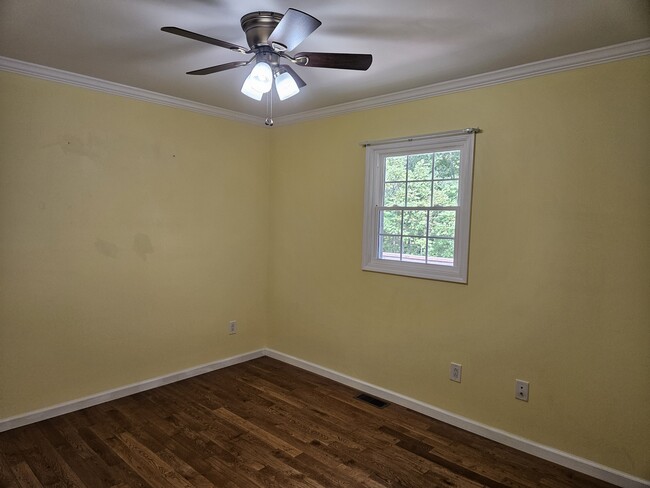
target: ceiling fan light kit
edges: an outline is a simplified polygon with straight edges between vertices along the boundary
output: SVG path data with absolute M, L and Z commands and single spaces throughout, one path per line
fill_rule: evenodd
M 273 72 L 270 66 L 266 62 L 260 61 L 262 62 L 257 62 L 250 74 L 246 79 L 244 86 L 249 85 L 250 89 L 263 94 L 268 92 L 271 90 L 273 81 Z
M 264 93 L 255 89 L 253 86 L 254 82 L 251 80 L 252 76 L 252 72 L 246 79 L 240 91 L 245 95 L 260 102 L 264 94 Z
M 300 90 L 297 84 L 289 72 L 283 71 L 282 73 L 278 73 L 275 78 L 275 83 L 276 89 L 278 96 L 281 101 L 285 100 L 299 93 Z
M 322 24 L 319 20 L 304 12 L 290 8 L 284 15 L 273 12 L 251 12 L 242 17 L 240 23 L 246 37 L 248 49 L 241 46 L 176 27 L 161 27 L 162 31 L 214 45 L 244 54 L 255 54 L 249 61 L 233 62 L 186 72 L 191 75 L 205 75 L 240 67 L 246 66 L 254 61 L 255 65 L 241 88 L 243 94 L 255 100 L 261 100 L 264 94 L 270 92 L 274 83 L 279 100 L 285 100 L 297 94 L 306 84 L 288 64 L 280 64 L 283 59 L 296 66 L 330 68 L 366 71 L 372 63 L 372 54 L 362 54 L 303 52 L 292 55 L 288 53 L 293 50 Z

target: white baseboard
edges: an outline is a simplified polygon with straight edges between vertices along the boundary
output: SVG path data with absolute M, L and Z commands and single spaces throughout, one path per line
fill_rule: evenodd
M 144 381 L 28 413 L 0 420 L 0 432 L 23 426 L 144 391 L 261 357 L 268 356 L 372 395 L 421 413 L 427 416 L 535 456 L 624 488 L 637 488 L 650 487 L 650 481 L 642 479 L 567 453 L 474 421 L 433 406 L 318 365 L 271 349 L 261 349 Z
M 265 350 L 257 350 L 188 369 L 114 389 L 80 399 L 74 400 L 24 414 L 0 420 L 0 432 L 37 422 L 96 405 L 144 391 L 179 381 L 195 376 L 213 371 L 261 357 L 265 355 Z
M 538 443 L 480 423 L 394 392 L 371 384 L 286 354 L 270 349 L 265 349 L 265 355 L 319 375 L 366 393 L 405 407 L 430 417 L 524 452 L 624 488 L 635 488 L 650 487 L 650 481 L 642 479 L 608 467 Z

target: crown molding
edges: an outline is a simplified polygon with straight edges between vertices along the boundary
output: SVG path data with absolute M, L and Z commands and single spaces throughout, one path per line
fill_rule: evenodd
M 191 111 L 203 114 L 251 124 L 259 124 L 261 118 L 201 103 L 142 89 L 70 72 L 0 56 L 0 71 L 6 71 L 34 77 L 50 81 L 71 85 L 157 104 Z
M 340 104 L 287 116 L 275 117 L 276 125 L 287 125 L 312 120 L 404 103 L 447 94 L 500 84 L 523 79 L 630 58 L 650 54 L 650 37 L 637 40 L 554 58 L 458 79 L 437 83 L 422 87 L 364 99 L 352 102 Z
M 549 59 L 463 78 L 437 83 L 422 87 L 331 106 L 323 108 L 275 118 L 276 125 L 287 125 L 354 112 L 389 106 L 457 92 L 495 85 L 537 76 L 605 63 L 650 54 L 650 37 L 583 52 Z M 217 107 L 150 91 L 57 69 L 0 56 L 0 71 L 6 71 L 85 88 L 153 103 L 187 110 L 203 114 L 256 125 L 260 125 L 260 117 L 241 113 Z

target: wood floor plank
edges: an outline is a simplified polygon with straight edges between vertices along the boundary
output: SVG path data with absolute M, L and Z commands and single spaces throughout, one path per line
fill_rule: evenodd
M 101 488 L 197 487 L 202 488 L 402 488 L 441 487 L 476 488 L 481 487 L 612 488 L 609 484 L 493 442 L 393 404 L 381 410 L 357 399 L 355 390 L 309 372 L 265 357 L 27 426 L 0 433 L 0 488 L 62 486 Z
M 156 486 L 162 487 L 179 488 L 191 488 L 192 486 L 187 480 L 177 473 L 165 462 L 158 456 L 139 442 L 130 433 L 124 432 L 108 439 L 109 444 L 114 451 L 119 456 L 137 473 L 143 478 L 148 480 Z
M 37 425 L 32 428 L 20 431 L 15 439 L 17 444 L 34 474 L 43 485 L 50 485 L 61 484 L 64 486 L 72 486 L 85 488 L 86 486 L 55 449 L 41 430 L 43 425 Z
M 26 462 L 21 462 L 11 468 L 14 474 L 18 484 L 21 488 L 42 488 L 43 486 L 39 481 L 29 466 Z M 11 483 L 6 486 L 13 486 Z M 0 486 L 4 486 L 4 484 Z
M 6 460 L 4 456 L 0 456 L 0 487 L 10 487 L 19 486 L 18 480 L 16 477 L 15 472 L 12 468 L 20 464 L 25 465 L 27 464 L 23 462 L 19 463 L 11 463 L 8 458 Z
M 79 430 L 79 435 L 92 450 L 97 458 L 102 462 L 106 464 L 110 470 L 111 477 L 113 477 L 118 481 L 117 485 L 122 484 L 136 488 L 147 488 L 151 486 L 126 464 L 122 460 L 98 434 L 94 431 L 92 427 L 81 427 Z M 101 479 L 99 479 L 97 484 L 101 483 Z M 98 427 L 99 430 L 103 430 Z
M 40 425 L 40 429 L 70 468 L 86 486 L 95 488 L 112 487 L 120 482 L 114 477 L 111 469 L 90 449 L 77 432 L 72 430 L 72 426 L 67 423 L 65 418 L 59 418 Z

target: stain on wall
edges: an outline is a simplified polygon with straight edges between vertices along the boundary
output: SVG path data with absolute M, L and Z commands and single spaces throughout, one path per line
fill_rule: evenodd
M 154 249 L 149 236 L 145 234 L 139 233 L 134 236 L 133 249 L 136 253 L 141 259 L 146 260 L 147 254 L 153 254 Z
M 118 252 L 118 246 L 115 244 L 98 238 L 95 243 L 95 247 L 99 253 L 107 257 L 113 258 L 117 258 Z

